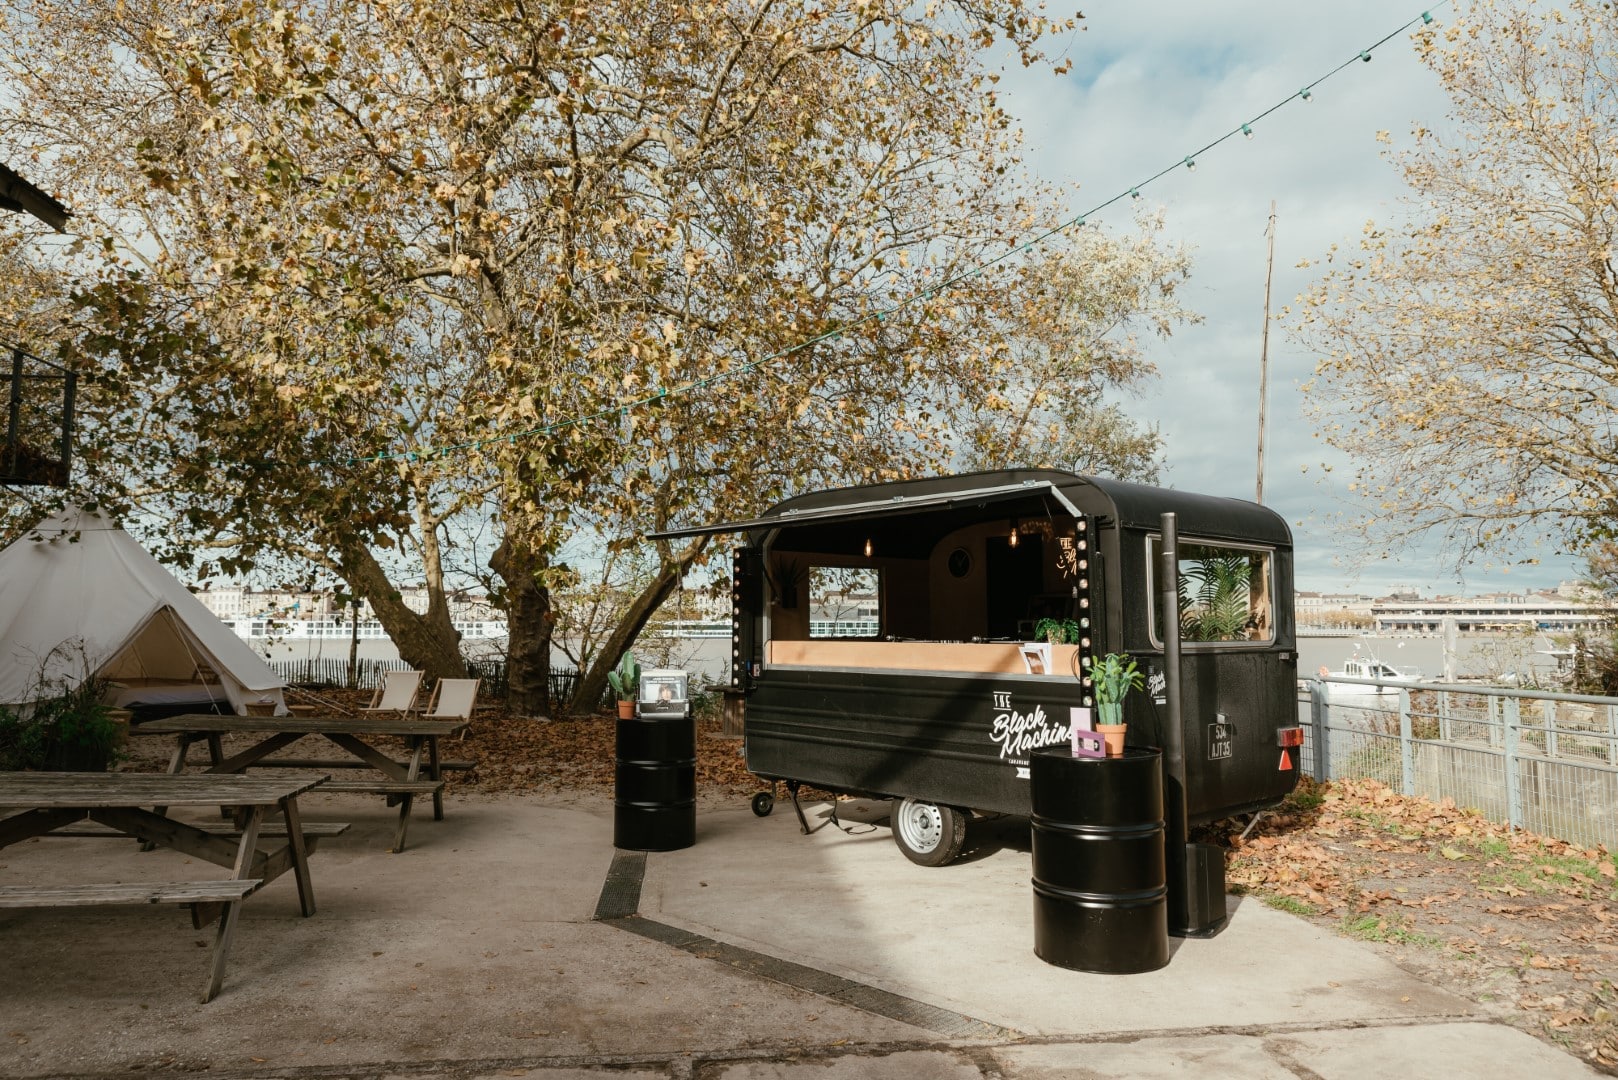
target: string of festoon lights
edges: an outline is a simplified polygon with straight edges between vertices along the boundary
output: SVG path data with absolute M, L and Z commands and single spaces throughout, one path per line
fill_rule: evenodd
M 358 456 L 311 460 L 306 464 L 333 466 L 395 461 L 427 461 L 557 434 L 571 428 L 625 416 L 630 412 L 751 375 L 765 367 L 869 325 L 879 323 L 908 308 L 927 303 L 957 285 L 1074 229 L 1119 201 L 1139 199 L 1144 188 L 1181 169 L 1195 173 L 1198 159 L 1237 136 L 1252 140 L 1257 126 L 1267 117 L 1291 103 L 1309 101 L 1318 87 L 1356 63 L 1369 63 L 1376 50 L 1413 27 L 1434 23 L 1432 11 L 1447 5 L 1451 0 L 1441 0 L 1281 100 L 1124 190 L 1057 225 L 1008 246 L 1003 253 L 899 299 L 888 306 L 781 349 L 710 376 L 628 397 L 595 411 L 515 431 L 452 444 Z

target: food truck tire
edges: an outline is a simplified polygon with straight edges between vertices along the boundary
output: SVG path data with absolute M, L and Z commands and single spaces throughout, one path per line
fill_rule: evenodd
M 933 867 L 945 865 L 958 857 L 964 845 L 969 811 L 906 797 L 899 801 L 890 816 L 894 841 L 908 860 L 919 865 Z
M 766 817 L 772 812 L 775 802 L 775 797 L 773 793 L 768 791 L 757 792 L 752 798 L 751 805 L 752 812 L 758 817 Z

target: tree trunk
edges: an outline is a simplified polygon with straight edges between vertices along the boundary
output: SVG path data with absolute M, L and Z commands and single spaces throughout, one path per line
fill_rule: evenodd
M 606 639 L 595 661 L 577 685 L 571 705 L 576 712 L 593 711 L 600 702 L 608 684 L 607 673 L 615 668 L 624 651 L 631 647 L 648 621 L 676 589 L 684 575 L 704 549 L 710 537 L 697 537 L 688 547 L 672 558 L 665 555 L 660 558 L 660 567 L 649 584 L 631 602 L 622 620 Z
M 543 582 L 544 557 L 508 535 L 489 559 L 490 568 L 505 582 L 508 632 L 508 709 L 519 715 L 543 717 L 550 715 L 549 687 L 551 644 L 554 622 L 549 589 Z
M 427 613 L 417 613 L 405 605 L 381 566 L 367 550 L 351 547 L 339 549 L 340 571 L 351 592 L 368 601 L 389 638 L 393 641 L 404 661 L 414 668 L 422 670 L 428 679 L 463 678 L 468 672 L 459 647 L 460 634 L 453 626 L 446 599 L 440 590 L 432 592 Z

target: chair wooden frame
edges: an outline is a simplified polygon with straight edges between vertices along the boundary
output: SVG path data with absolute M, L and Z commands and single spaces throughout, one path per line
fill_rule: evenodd
M 430 696 L 423 718 L 429 720 L 470 720 L 481 681 L 480 677 L 461 679 L 439 679 Z
M 370 705 L 361 707 L 360 713 L 393 712 L 408 715 L 416 711 L 416 705 L 423 673 L 419 670 L 395 670 L 384 673 L 383 681 L 377 688 Z

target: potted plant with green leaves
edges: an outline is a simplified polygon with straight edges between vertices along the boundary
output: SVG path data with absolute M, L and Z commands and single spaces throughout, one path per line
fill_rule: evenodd
M 1133 658 L 1126 654 L 1108 653 L 1097 659 L 1086 657 L 1084 663 L 1090 675 L 1097 715 L 1096 731 L 1104 737 L 1108 757 L 1120 757 L 1124 751 L 1126 728 L 1122 713 L 1124 699 L 1130 691 L 1144 687 L 1144 677 Z
M 639 689 L 641 669 L 632 651 L 626 651 L 621 658 L 617 669 L 608 672 L 608 680 L 618 700 L 618 719 L 633 719 L 636 714 L 636 699 Z
M 1080 639 L 1080 626 L 1074 619 L 1063 619 L 1047 617 L 1039 620 L 1034 627 L 1035 639 L 1044 639 L 1052 645 L 1077 645 Z

